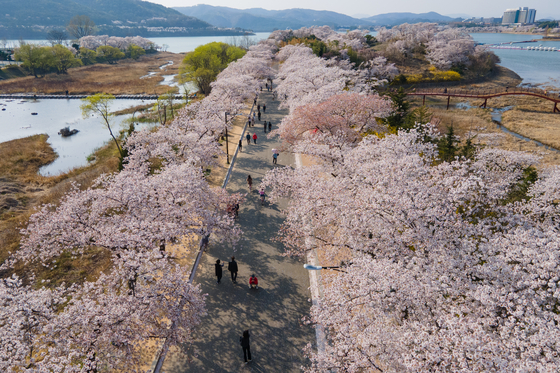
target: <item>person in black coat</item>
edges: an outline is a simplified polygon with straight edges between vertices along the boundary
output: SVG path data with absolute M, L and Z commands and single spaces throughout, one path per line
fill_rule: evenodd
M 220 259 L 216 260 L 215 269 L 215 273 L 217 277 L 217 283 L 219 284 L 221 280 L 222 276 L 222 268 L 224 265 L 225 264 L 220 264 Z
M 251 361 L 250 343 L 250 339 L 249 330 L 243 331 L 243 335 L 244 336 L 240 337 L 240 342 L 243 350 L 244 360 L 246 364 L 248 362 L 246 361 Z
M 236 260 L 235 262 L 235 257 L 232 256 L 231 261 L 228 265 L 228 269 L 231 273 L 232 282 L 236 284 L 236 280 L 238 271 L 238 266 Z

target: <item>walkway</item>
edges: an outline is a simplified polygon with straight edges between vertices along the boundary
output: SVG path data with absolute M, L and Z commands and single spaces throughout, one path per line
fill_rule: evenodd
M 519 95 L 532 96 L 545 99 L 554 102 L 553 113 L 560 112 L 560 108 L 557 106 L 560 101 L 560 95 L 557 93 L 552 93 L 539 89 L 527 88 L 513 87 L 511 88 L 487 90 L 465 89 L 449 89 L 445 88 L 425 89 L 419 89 L 407 92 L 407 95 L 412 96 L 423 96 L 423 106 L 425 103 L 425 96 L 440 96 L 447 97 L 447 109 L 449 109 L 449 103 L 451 97 L 478 98 L 485 100 L 481 107 L 486 108 L 488 99 L 496 97 L 514 95 Z
M 208 293 L 207 302 L 208 313 L 198 330 L 194 353 L 189 357 L 172 350 L 167 357 L 162 370 L 166 373 L 198 372 L 301 372 L 300 366 L 306 364 L 302 350 L 308 342 L 315 342 L 314 328 L 302 325 L 302 317 L 308 315 L 310 304 L 309 275 L 300 261 L 281 256 L 283 249 L 281 243 L 272 241 L 284 219 L 280 212 L 286 203 L 260 205 L 259 195 L 255 190 L 264 174 L 273 167 L 271 149 L 281 145 L 277 139 L 268 140 L 264 134 L 262 123 L 249 128 L 251 135 L 256 132 L 258 137 L 257 144 L 243 142 L 243 151 L 238 154 L 227 189 L 231 192 L 248 192 L 245 179 L 248 173 L 252 175 L 254 189 L 240 209 L 238 222 L 245 233 L 238 249 L 235 253 L 231 247 L 211 241 L 196 275 L 195 283 L 201 284 L 203 293 Z M 273 101 L 270 93 L 263 92 L 259 101 L 261 105 L 266 101 L 267 109 L 262 119 L 272 122 L 274 130 L 288 110 L 278 110 L 278 101 Z M 245 366 L 239 338 L 245 329 L 250 329 L 253 361 Z M 234 254 L 239 265 L 238 284 L 232 284 L 226 264 Z M 214 265 L 216 258 L 226 263 L 221 285 L 216 284 Z M 294 165 L 294 158 L 291 154 L 281 153 L 277 166 Z M 248 289 L 248 278 L 253 272 L 259 279 L 259 290 Z

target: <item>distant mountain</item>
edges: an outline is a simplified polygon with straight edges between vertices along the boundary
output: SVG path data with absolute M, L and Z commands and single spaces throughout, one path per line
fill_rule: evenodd
M 359 19 L 369 18 L 371 16 L 368 14 L 352 14 L 351 17 Z
M 99 26 L 99 32 L 116 36 L 137 35 L 147 36 L 188 35 L 210 35 L 219 32 L 211 24 L 183 14 L 173 9 L 145 1 L 133 0 L 0 0 L 0 36 L 6 38 L 28 38 L 36 35 L 43 39 L 48 28 L 64 28 L 73 16 L 80 15 L 87 15 Z
M 175 7 L 175 9 L 188 16 L 195 17 L 219 27 L 225 27 L 249 29 L 258 32 L 272 31 L 275 29 L 297 29 L 304 27 L 328 25 L 334 28 L 363 26 L 367 27 L 372 26 L 372 23 L 335 12 L 304 9 L 270 10 L 266 10 L 261 8 L 243 9 L 243 10 L 226 7 L 218 7 L 207 5 L 197 5 L 189 7 Z
M 471 15 L 466 14 L 462 13 L 458 13 L 454 14 L 446 14 L 444 15 L 453 18 L 458 18 L 469 19 L 474 17 Z
M 448 17 L 435 12 L 430 12 L 426 13 L 422 13 L 418 14 L 414 13 L 390 13 L 382 14 L 363 19 L 372 23 L 377 26 L 392 26 L 401 24 L 406 23 L 410 23 L 410 24 L 422 22 L 451 22 L 455 20 L 454 18 Z

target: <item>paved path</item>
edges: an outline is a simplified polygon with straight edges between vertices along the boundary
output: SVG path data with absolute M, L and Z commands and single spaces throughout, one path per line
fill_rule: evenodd
M 237 251 L 233 252 L 231 247 L 211 242 L 194 282 L 201 284 L 203 292 L 208 294 L 207 301 L 208 314 L 198 329 L 198 339 L 191 360 L 175 351 L 171 351 L 166 360 L 162 371 L 166 373 L 185 372 L 299 372 L 302 365 L 306 364 L 302 351 L 304 346 L 316 338 L 312 327 L 302 325 L 302 317 L 308 314 L 310 305 L 309 276 L 300 261 L 281 256 L 283 249 L 281 243 L 272 241 L 284 219 L 280 211 L 285 205 L 268 204 L 261 206 L 258 194 L 255 190 L 264 174 L 273 167 L 271 149 L 280 146 L 278 139 L 267 139 L 261 123 L 247 129 L 252 133 L 256 132 L 258 137 L 257 144 L 243 142 L 243 151 L 239 153 L 227 188 L 229 192 L 248 192 L 245 179 L 249 173 L 253 178 L 253 192 L 247 195 L 247 199 L 240 209 L 238 222 L 245 233 Z M 271 93 L 262 93 L 259 104 L 266 102 L 268 108 L 261 119 L 271 121 L 275 130 L 287 110 L 278 111 L 278 101 L 272 101 Z M 245 329 L 250 329 L 253 361 L 245 366 L 239 338 Z M 237 284 L 232 283 L 226 264 L 233 254 L 240 265 Z M 221 285 L 216 284 L 214 265 L 216 258 L 226 263 Z M 291 154 L 281 153 L 277 166 L 294 165 L 294 158 Z M 248 278 L 253 272 L 259 279 L 259 290 L 248 289 Z

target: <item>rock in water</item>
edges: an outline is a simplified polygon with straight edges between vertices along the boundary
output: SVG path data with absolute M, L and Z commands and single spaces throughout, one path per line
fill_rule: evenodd
M 67 137 L 75 134 L 79 132 L 77 129 L 72 129 L 71 131 L 69 127 L 65 127 L 59 131 L 59 134 L 63 136 L 63 137 Z

